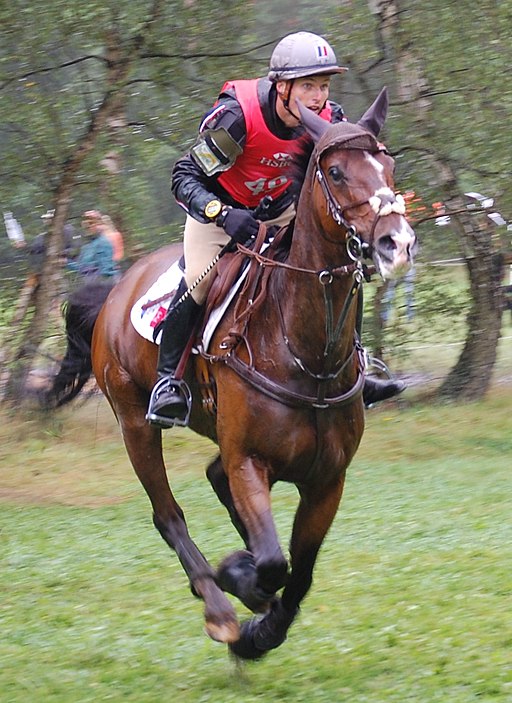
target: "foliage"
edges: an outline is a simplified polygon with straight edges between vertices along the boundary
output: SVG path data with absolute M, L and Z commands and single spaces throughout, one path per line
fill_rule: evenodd
M 139 2 L 122 5 L 115 0 L 75 7 L 64 1 L 51 4 L 35 2 L 28 9 L 23 2 L 17 13 L 13 8 L 3 10 L 0 16 L 9 52 L 0 56 L 2 101 L 0 111 L 0 138 L 5 156 L 0 189 L 0 199 L 18 214 L 30 236 L 39 222 L 33 211 L 50 206 L 61 171 L 109 86 L 107 69 L 108 49 L 113 37 L 119 51 L 127 51 L 155 3 Z M 153 28 L 149 43 L 128 81 L 128 103 L 118 123 L 105 133 L 83 166 L 71 220 L 88 207 L 97 206 L 111 212 L 118 209 L 129 212 L 123 219 L 126 230 L 141 238 L 156 230 L 169 229 L 170 222 L 181 218 L 176 207 L 162 211 L 154 205 L 160 200 L 169 200 L 168 178 L 169 164 L 183 148 L 185 125 L 196 124 L 199 116 L 213 99 L 210 89 L 204 97 L 205 77 L 221 85 L 221 77 L 216 79 L 217 63 L 210 45 L 211 32 L 228 31 L 240 2 L 229 1 L 221 6 L 209 2 L 162 3 L 163 9 Z M 112 179 L 101 166 L 101 160 L 111 149 L 120 154 L 124 180 L 135 171 L 141 180 L 140 164 L 149 164 L 160 153 L 159 164 L 167 157 L 165 185 L 160 183 L 148 206 L 143 189 L 135 189 L 135 207 L 130 211 L 129 204 L 134 202 L 132 189 L 124 187 L 122 196 L 111 201 Z M 208 29 L 199 27 L 195 18 L 198 12 L 209 17 Z M 233 43 L 234 53 L 246 47 Z M 18 198 L 13 198 L 13 187 L 18 191 Z
M 358 2 L 324 3 L 321 14 L 307 2 L 293 3 L 294 19 L 287 4 L 229 2 L 221 4 L 196 0 L 187 3 L 167 2 L 152 33 L 150 43 L 128 82 L 127 126 L 105 134 L 84 167 L 71 218 L 94 204 L 110 209 L 127 209 L 126 228 L 136 238 L 150 236 L 155 230 L 168 232 L 181 218 L 179 209 L 159 206 L 170 200 L 167 180 L 170 164 L 193 140 L 200 115 L 212 102 L 225 77 L 264 74 L 272 45 L 286 32 L 306 28 L 326 34 L 343 62 L 352 68 L 345 79 L 333 82 L 333 97 L 343 103 L 349 116 L 356 119 L 383 82 L 395 86 L 391 46 L 382 47 L 374 39 L 380 24 L 379 3 Z M 0 198 L 4 208 L 15 209 L 30 236 L 39 230 L 38 213 L 48 208 L 59 172 L 106 88 L 106 42 L 113 31 L 119 31 L 121 47 L 133 40 L 154 5 L 140 0 L 126 5 L 113 0 L 72 7 L 67 0 L 25 3 L 19 0 L 0 9 L 4 49 L 0 54 L 0 141 L 4 158 L 1 169 Z M 424 70 L 431 88 L 432 120 L 429 137 L 456 164 L 465 188 L 495 195 L 506 217 L 512 210 L 507 144 L 512 100 L 506 84 L 495 80 L 496 74 L 505 73 L 511 59 L 507 27 L 512 3 L 485 3 L 485 11 L 467 1 L 448 8 L 441 1 L 404 7 L 401 15 L 403 42 L 411 37 L 416 51 L 424 58 Z M 402 151 L 398 174 L 403 188 L 416 188 L 428 203 L 439 198 L 435 176 L 421 156 L 423 143 L 407 113 L 392 93 L 392 113 L 386 136 L 395 150 L 410 146 L 413 152 Z M 117 202 L 105 201 L 106 174 L 98 165 L 105 153 L 114 147 L 123 154 L 123 181 L 135 174 L 134 188 L 123 186 Z M 142 183 L 153 161 L 160 180 L 148 203 Z M 221 46 L 213 39 L 229 36 L 229 46 Z M 437 32 L 423 32 L 424 26 L 436 26 Z M 243 31 L 234 16 L 241 12 Z M 437 243 L 430 236 L 426 250 Z M 446 237 L 446 231 L 437 231 L 435 237 Z
M 438 168 L 433 167 L 433 153 L 453 168 L 460 191 L 475 190 L 492 196 L 507 221 L 512 218 L 512 196 L 508 150 L 508 128 L 512 115 L 512 92 L 507 76 L 512 57 L 508 32 L 512 1 L 449 4 L 441 2 L 415 3 L 352 0 L 322 3 L 321 9 L 304 0 L 288 3 L 194 0 L 137 0 L 128 4 L 113 0 L 95 0 L 78 6 L 66 0 L 13 1 L 0 7 L 0 145 L 3 157 L 0 167 L 0 202 L 3 211 L 13 210 L 30 239 L 42 230 L 40 216 L 51 204 L 67 167 L 109 92 L 123 87 L 125 101 L 102 129 L 92 150 L 81 164 L 72 192 L 69 219 L 76 223 L 82 211 L 96 206 L 113 215 L 126 237 L 129 254 L 139 248 L 153 249 L 180 236 L 183 213 L 169 194 L 169 172 L 175 159 L 193 142 L 201 114 L 212 104 L 225 78 L 264 75 L 272 47 L 283 34 L 305 28 L 325 35 L 334 46 L 340 62 L 351 68 L 345 77 L 333 79 L 332 97 L 342 103 L 350 119 L 356 119 L 384 83 L 390 86 L 391 111 L 383 138 L 397 158 L 397 183 L 401 190 L 414 189 L 428 205 L 445 197 Z M 422 244 L 419 261 L 460 256 L 465 244 L 450 228 L 419 227 Z M 409 75 L 415 81 L 417 57 L 423 88 L 412 102 L 402 96 L 400 82 Z M 131 64 L 123 86 L 113 86 L 110 69 L 116 60 Z M 104 158 L 114 153 L 119 171 L 107 171 Z M 500 246 L 510 249 L 510 234 L 502 230 Z M 154 12 L 157 20 L 146 24 Z
M 463 266 L 437 266 L 418 264 L 416 270 L 412 295 L 414 315 L 412 319 L 408 319 L 404 288 L 398 284 L 395 298 L 390 306 L 388 321 L 384 324 L 383 337 L 384 348 L 396 359 L 408 354 L 408 350 L 411 345 L 422 343 L 443 344 L 462 344 L 467 330 L 466 320 L 469 303 L 468 287 Z M 381 283 L 371 283 L 365 297 L 365 319 L 371 320 L 374 306 L 374 298 Z M 377 343 L 375 331 L 371 325 L 365 325 L 363 342 L 369 348 L 375 348 Z

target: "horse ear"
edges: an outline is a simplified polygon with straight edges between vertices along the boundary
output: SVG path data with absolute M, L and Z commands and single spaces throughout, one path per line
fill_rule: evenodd
M 379 94 L 373 103 L 358 121 L 358 125 L 371 132 L 376 137 L 377 137 L 385 121 L 389 105 L 387 87 L 384 87 Z
M 299 112 L 302 124 L 316 144 L 329 127 L 330 123 L 317 115 L 317 114 L 305 106 L 297 99 L 296 102 Z

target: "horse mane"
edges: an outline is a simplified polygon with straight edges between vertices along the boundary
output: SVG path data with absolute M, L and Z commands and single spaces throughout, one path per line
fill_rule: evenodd
M 301 140 L 298 151 L 294 155 L 288 170 L 288 175 L 291 180 L 290 192 L 293 194 L 295 202 L 297 202 L 303 187 L 307 170 L 315 145 L 313 141 L 309 136 L 305 135 Z

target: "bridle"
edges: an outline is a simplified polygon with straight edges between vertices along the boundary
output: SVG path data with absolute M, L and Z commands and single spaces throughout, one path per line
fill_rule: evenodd
M 379 219 L 393 213 L 405 215 L 405 202 L 402 195 L 394 193 L 394 199 L 386 198 L 384 203 L 382 197 L 376 194 L 368 198 L 341 206 L 333 194 L 320 164 L 321 153 L 317 157 L 313 176 L 318 180 L 326 200 L 328 210 L 337 225 L 344 227 L 347 233 L 346 243 L 348 256 L 352 259 L 351 250 L 364 254 L 364 258 L 371 259 L 374 241 L 375 230 Z M 356 227 L 348 222 L 345 216 L 346 211 L 366 204 L 369 204 L 375 214 L 368 237 L 368 242 L 363 242 L 357 235 Z M 338 243 L 332 240 L 323 232 L 322 236 L 332 243 Z

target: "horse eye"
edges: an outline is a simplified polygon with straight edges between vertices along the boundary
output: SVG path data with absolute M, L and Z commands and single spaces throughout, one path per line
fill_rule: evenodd
M 338 166 L 332 166 L 328 169 L 328 173 L 330 177 L 333 181 L 334 183 L 338 184 L 344 181 L 345 180 L 343 172 L 340 170 Z

